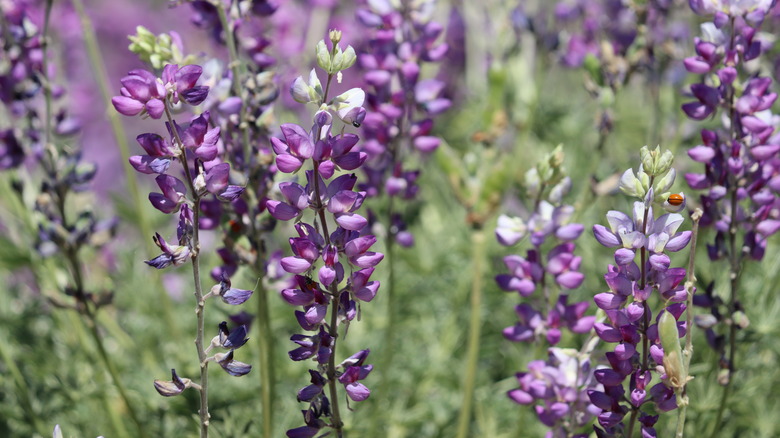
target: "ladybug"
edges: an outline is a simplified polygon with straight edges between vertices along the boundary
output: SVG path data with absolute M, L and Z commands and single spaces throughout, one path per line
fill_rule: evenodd
M 680 194 L 672 194 L 668 197 L 667 201 L 670 205 L 675 206 L 679 206 L 683 204 L 684 200 L 684 196 Z

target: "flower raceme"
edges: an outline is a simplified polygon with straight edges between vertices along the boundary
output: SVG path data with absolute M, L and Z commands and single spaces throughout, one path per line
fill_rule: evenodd
M 679 320 L 684 311 L 688 292 L 682 284 L 687 272 L 684 268 L 671 267 L 671 260 L 667 253 L 680 251 L 688 245 L 692 236 L 690 231 L 678 231 L 684 220 L 682 215 L 670 211 L 656 218 L 652 204 L 662 204 L 668 210 L 679 211 L 685 204 L 683 195 L 667 193 L 674 182 L 676 172 L 671 168 L 673 157 L 669 151 L 661 152 L 659 147 L 652 151 L 645 147 L 641 151 L 642 164 L 636 174 L 630 169 L 622 176 L 620 187 L 623 192 L 640 200 L 634 203 L 631 216 L 619 211 L 610 211 L 607 216 L 608 227 L 598 224 L 593 227 L 594 238 L 603 246 L 616 249 L 614 255 L 615 265 L 610 265 L 604 277 L 609 290 L 595 295 L 593 302 L 606 313 L 606 321 L 594 323 L 595 333 L 603 342 L 617 344 L 606 356 L 609 367 L 595 371 L 595 379 L 603 385 L 603 390 L 592 389 L 587 393 L 592 403 L 603 410 L 598 416 L 600 434 L 614 434 L 626 426 L 632 431 L 637 420 L 641 425 L 643 436 L 656 436 L 653 426 L 659 417 L 646 413 L 648 403 L 652 403 L 658 411 L 664 412 L 676 408 L 675 387 L 667 384 L 667 374 L 664 368 L 664 351 L 658 333 L 658 317 L 668 313 L 665 319 L 676 325 L 677 331 L 672 343 L 683 336 L 688 328 L 684 322 Z M 655 291 L 666 306 L 658 312 L 654 324 L 650 304 Z M 623 382 L 629 378 L 631 392 L 627 399 Z M 655 372 L 662 382 L 650 386 Z M 630 420 L 624 425 L 624 416 L 630 412 Z M 629 405 L 622 405 L 628 399 Z
M 312 437 L 323 428 L 332 427 L 340 437 L 342 426 L 337 399 L 330 398 L 342 384 L 349 400 L 357 402 L 367 399 L 371 391 L 361 382 L 370 374 L 373 365 L 364 364 L 370 350 L 362 350 L 339 364 L 335 361 L 340 326 L 346 326 L 358 316 L 359 303 L 373 301 L 380 283 L 370 279 L 376 265 L 383 259 L 384 255 L 370 250 L 378 239 L 367 233 L 368 220 L 358 212 L 366 196 L 364 191 L 353 191 L 359 178 L 353 173 L 342 173 L 358 169 L 369 156 L 358 147 L 359 136 L 344 131 L 349 127 L 359 126 L 365 116 L 363 89 L 354 88 L 328 101 L 328 87 L 323 89 L 316 70 L 312 70 L 307 81 L 300 77 L 293 82 L 291 92 L 296 101 L 317 105 L 310 131 L 297 124 L 284 124 L 280 128 L 282 138 L 271 138 L 270 142 L 276 157 L 276 166 L 281 173 L 294 174 L 308 164 L 312 167 L 303 172 L 306 182 L 304 186 L 295 179 L 278 183 L 278 199 L 268 199 L 264 205 L 276 220 L 288 221 L 295 220 L 296 235 L 288 239 L 293 255 L 281 258 L 280 265 L 285 271 L 295 275 L 294 283 L 280 292 L 287 304 L 302 308 L 295 311 L 296 319 L 303 330 L 312 334 L 295 334 L 290 339 L 298 346 L 288 353 L 293 361 L 314 360 L 318 367 L 309 371 L 311 384 L 298 391 L 298 400 L 309 403 L 308 409 L 303 412 L 305 425 L 287 431 L 287 437 Z M 350 47 L 343 51 L 339 46 L 340 32 L 330 31 L 332 47 L 329 51 L 323 40 L 316 48 L 318 66 L 328 75 L 327 84 L 344 69 L 355 63 L 354 50 Z M 343 124 L 337 131 L 333 129 L 334 122 Z

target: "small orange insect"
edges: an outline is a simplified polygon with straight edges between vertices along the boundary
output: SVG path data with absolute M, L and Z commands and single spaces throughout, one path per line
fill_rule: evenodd
M 682 205 L 684 201 L 684 197 L 680 194 L 671 194 L 667 200 L 668 203 L 673 206 L 678 206 Z

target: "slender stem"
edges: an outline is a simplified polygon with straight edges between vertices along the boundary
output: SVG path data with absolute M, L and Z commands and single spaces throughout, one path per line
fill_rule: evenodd
M 696 247 L 699 224 L 702 214 L 702 210 L 697 208 L 691 216 L 693 222 L 689 261 L 685 286 L 687 292 L 686 307 L 686 343 L 683 352 L 683 365 L 685 372 L 685 377 L 689 376 L 690 364 L 693 352 L 692 337 L 692 310 L 694 289 L 696 281 L 695 272 L 695 261 Z M 684 429 L 689 401 L 687 395 L 687 382 L 680 382 L 684 386 L 678 390 L 678 412 L 676 434 L 676 438 L 683 438 L 684 434 Z
M 200 195 L 194 186 L 192 174 L 187 161 L 185 148 L 174 123 L 168 103 L 167 98 L 164 103 L 165 114 L 169 123 L 172 127 L 173 134 L 181 153 L 179 160 L 184 169 L 187 187 L 193 199 L 193 234 L 191 242 L 191 260 L 194 284 L 194 294 L 196 302 L 197 329 L 195 343 L 200 366 L 200 406 L 199 410 L 200 424 L 200 438 L 207 438 L 210 415 L 208 409 L 208 368 L 207 355 L 204 349 L 205 317 L 205 301 L 200 278 L 199 255 L 199 227 L 200 205 L 201 200 Z
M 472 406 L 476 380 L 477 368 L 480 346 L 479 341 L 481 329 L 481 307 L 482 281 L 485 246 L 485 239 L 484 232 L 478 227 L 472 231 L 472 261 L 473 271 L 471 297 L 471 308 L 468 343 L 466 357 L 466 368 L 463 381 L 463 403 L 460 411 L 457 434 L 457 438 L 466 438 L 469 434 Z
M 273 352 L 274 338 L 271 332 L 268 297 L 268 292 L 260 281 L 256 295 L 257 297 L 257 309 L 258 339 L 260 370 L 262 411 L 263 423 L 263 431 L 264 437 L 269 438 L 273 437 L 273 421 L 275 372 L 273 364 Z M 257 275 L 262 275 L 262 271 L 256 268 Z

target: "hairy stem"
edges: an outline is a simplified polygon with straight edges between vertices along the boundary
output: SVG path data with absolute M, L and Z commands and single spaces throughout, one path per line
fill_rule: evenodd
M 274 368 L 273 351 L 274 339 L 271 331 L 268 296 L 268 292 L 261 281 L 258 283 L 257 298 L 257 312 L 259 359 L 260 367 L 261 392 L 263 427 L 263 437 L 270 438 L 273 436 L 273 417 L 275 372 Z M 262 275 L 262 271 L 256 270 L 257 275 Z
M 481 329 L 481 303 L 483 266 L 485 249 L 485 239 L 484 232 L 478 227 L 472 231 L 471 241 L 472 245 L 472 271 L 471 308 L 468 342 L 466 356 L 466 368 L 463 381 L 463 402 L 459 416 L 457 438 L 466 438 L 469 434 L 472 407 L 476 382 L 477 366 L 480 348 L 479 341 Z

